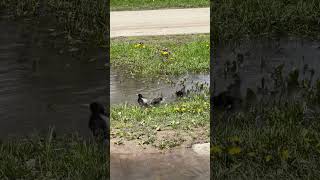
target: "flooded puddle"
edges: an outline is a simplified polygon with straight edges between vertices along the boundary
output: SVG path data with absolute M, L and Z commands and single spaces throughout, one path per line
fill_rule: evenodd
M 61 46 L 64 40 L 50 36 L 48 32 L 52 27 L 29 27 L 27 23 L 16 23 L 0 20 L 0 114 L 1 120 L 0 137 L 5 137 L 8 135 L 23 135 L 28 134 L 34 131 L 47 131 L 49 126 L 54 126 L 58 133 L 70 133 L 76 131 L 83 135 L 89 134 L 88 126 L 89 112 L 88 104 L 96 100 L 103 102 L 107 100 L 106 91 L 106 71 L 101 69 L 105 62 L 105 51 L 101 50 L 87 50 L 88 57 L 84 57 L 80 60 L 71 53 L 61 51 L 68 51 L 69 47 Z M 94 62 L 88 62 L 91 58 L 96 58 Z
M 120 72 L 114 71 L 116 70 L 111 70 L 110 77 L 110 92 L 111 104 L 121 104 L 123 103 L 136 104 L 139 93 L 143 94 L 146 98 L 150 99 L 158 97 L 162 95 L 166 102 L 170 102 L 175 101 L 176 97 L 175 92 L 182 88 L 180 81 L 185 79 L 185 83 L 186 89 L 192 89 L 196 83 L 210 83 L 210 78 L 208 74 L 192 75 L 186 75 L 182 77 L 173 79 L 174 84 L 164 82 L 164 80 L 160 80 L 150 81 L 150 79 L 144 78 L 140 78 L 138 79 L 127 77 Z
M 214 68 L 215 92 L 219 93 L 226 90 L 227 86 L 231 84 L 234 80 L 232 73 L 228 73 L 225 77 L 225 65 L 228 60 L 232 67 L 233 61 L 237 61 L 237 54 L 243 54 L 243 64 L 238 66 L 238 71 L 241 81 L 241 85 L 240 89 L 242 97 L 245 96 L 247 87 L 256 90 L 261 84 L 261 79 L 265 78 L 265 84 L 270 87 L 270 83 L 272 83 L 270 76 L 277 65 L 284 64 L 284 76 L 286 77 L 290 71 L 296 68 L 300 71 L 300 78 L 310 78 L 310 69 L 315 70 L 314 80 L 320 77 L 318 69 L 320 68 L 320 42 L 297 39 L 281 39 L 276 41 L 262 41 L 264 40 L 251 41 L 244 43 L 236 48 L 225 47 L 217 50 L 217 57 L 214 63 Z M 308 67 L 308 71 L 303 75 L 304 68 L 307 63 Z
M 111 154 L 110 168 L 112 180 L 120 180 L 131 179 L 148 180 L 152 179 L 159 180 L 166 180 L 170 179 L 181 180 L 206 180 L 210 179 L 210 161 L 209 156 L 200 156 L 188 149 L 175 152 L 159 154 L 159 153 L 151 154 Z

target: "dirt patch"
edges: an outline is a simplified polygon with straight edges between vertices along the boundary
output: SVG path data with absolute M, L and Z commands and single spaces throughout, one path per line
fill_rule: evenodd
M 142 153 L 140 152 L 147 153 L 164 153 L 169 151 L 173 151 L 179 149 L 179 150 L 187 148 L 191 148 L 193 144 L 196 144 L 209 142 L 209 138 L 207 132 L 201 128 L 199 128 L 191 132 L 170 130 L 157 131 L 155 135 L 155 139 L 153 143 L 147 144 L 142 141 L 138 139 L 132 140 L 126 140 L 119 138 L 115 138 L 111 139 L 110 149 L 111 153 Z

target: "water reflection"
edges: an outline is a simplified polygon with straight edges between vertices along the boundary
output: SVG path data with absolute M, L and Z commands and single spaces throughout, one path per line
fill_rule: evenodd
M 224 69 L 227 61 L 231 62 L 236 60 L 237 54 L 244 54 L 244 61 L 242 67 L 240 67 L 238 73 L 241 79 L 241 95 L 244 96 L 248 87 L 255 89 L 260 86 L 262 78 L 265 78 L 266 85 L 270 85 L 271 81 L 270 75 L 275 67 L 283 63 L 284 65 L 284 73 L 285 77 L 293 68 L 296 68 L 303 74 L 304 65 L 307 64 L 315 70 L 320 69 L 320 43 L 318 42 L 299 39 L 286 39 L 285 38 L 278 40 L 271 40 L 267 41 L 263 40 L 252 40 L 244 43 L 236 48 L 232 47 L 220 47 L 217 51 L 217 57 L 214 64 L 215 69 L 213 74 L 216 86 L 214 91 L 217 93 L 224 91 L 234 80 L 231 75 L 224 77 Z M 319 78 L 319 72 L 315 72 L 315 79 Z M 261 71 L 261 62 L 266 63 Z
M 88 123 L 89 111 L 87 104 L 95 100 L 106 101 L 106 72 L 98 69 L 103 67 L 105 60 L 105 51 L 97 49 L 87 52 L 88 56 L 82 59 L 95 57 L 98 60 L 89 63 L 87 60 L 80 60 L 69 53 L 59 53 L 59 48 L 67 48 L 60 45 L 64 42 L 58 38 L 51 42 L 48 33 L 44 33 L 49 27 L 28 28 L 28 24 L 0 21 L 0 114 L 1 120 L 0 137 L 4 137 L 8 135 L 21 135 L 29 133 L 35 130 L 40 131 L 46 131 L 49 126 L 55 126 L 58 133 L 72 132 L 77 131 L 81 134 L 85 135 L 90 133 L 87 126 Z

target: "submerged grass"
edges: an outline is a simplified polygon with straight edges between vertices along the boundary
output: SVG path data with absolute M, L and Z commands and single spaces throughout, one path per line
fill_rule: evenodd
M 152 78 L 180 75 L 188 73 L 194 73 L 209 72 L 209 57 L 210 53 L 209 40 L 209 35 L 203 34 L 205 35 L 189 35 L 157 37 L 139 37 L 121 38 L 111 39 L 110 60 L 113 69 L 121 69 L 132 76 L 149 77 L 154 77 Z
M 81 39 L 95 42 L 99 45 L 105 45 L 109 37 L 109 11 L 108 13 L 109 4 L 104 0 L 98 0 L 94 1 L 86 0 L 0 0 L 0 9 L 5 10 L 7 14 L 12 15 L 15 19 L 22 18 L 30 18 L 34 20 L 39 20 L 43 16 L 50 20 L 56 22 L 57 26 L 59 26 L 70 35 L 79 37 Z
M 0 179 L 109 179 L 109 164 L 107 150 L 93 142 L 87 141 L 75 135 L 62 137 L 47 136 L 49 137 L 35 135 L 35 136 L 24 138 L 15 138 L 0 142 Z
M 287 36 L 310 37 L 320 39 L 319 33 L 320 29 L 320 1 L 308 0 L 296 0 L 292 1 L 284 0 L 270 0 L 266 1 L 250 0 L 222 0 L 211 3 L 211 23 L 213 34 L 212 38 L 217 42 L 232 42 L 236 40 L 240 40 L 246 38 L 262 37 L 269 36 Z
M 149 9 L 170 8 L 186 8 L 205 7 L 209 7 L 210 1 L 208 0 L 111 0 L 110 3 L 110 7 L 111 11 L 118 10 L 136 10 Z
M 122 141 L 133 140 L 137 140 L 141 144 L 151 145 L 161 149 L 174 147 L 182 144 L 188 138 L 193 138 L 193 141 L 209 141 L 209 111 L 210 107 L 207 95 L 203 94 L 201 95 L 195 95 L 191 97 L 181 99 L 175 102 L 161 105 L 156 107 L 144 108 L 134 105 L 126 105 L 128 104 L 112 106 L 111 111 L 111 137 L 119 139 L 119 145 Z

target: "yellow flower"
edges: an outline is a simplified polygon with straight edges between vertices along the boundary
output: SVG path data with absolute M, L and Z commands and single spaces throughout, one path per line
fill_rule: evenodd
M 271 155 L 267 155 L 265 158 L 266 162 L 269 162 L 272 158 L 272 156 Z
M 280 157 L 281 155 L 281 159 L 286 160 L 289 158 L 289 151 L 288 150 L 284 150 L 282 151 Z
M 220 154 L 222 152 L 222 148 L 221 147 L 217 145 L 213 145 L 211 148 L 211 152 L 214 154 Z
M 167 55 L 170 54 L 166 51 L 162 51 L 162 55 Z
M 228 149 L 228 153 L 231 155 L 236 155 L 241 153 L 241 148 L 236 146 L 234 147 L 232 147 Z
M 186 111 L 186 108 L 182 108 L 181 110 L 182 112 Z
M 134 47 L 136 48 L 138 48 L 142 45 L 140 44 L 135 44 Z

